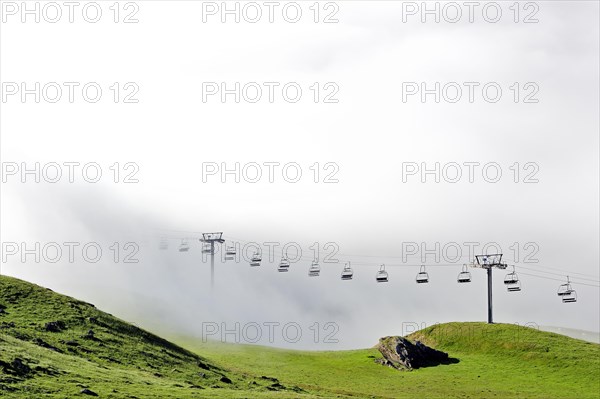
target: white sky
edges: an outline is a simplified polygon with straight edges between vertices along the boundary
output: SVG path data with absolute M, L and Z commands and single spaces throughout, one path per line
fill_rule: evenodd
M 533 323 L 599 331 L 599 39 L 598 2 L 589 1 L 537 1 L 536 23 L 513 23 L 512 2 L 499 2 L 503 13 L 499 23 L 488 23 L 476 9 L 474 22 L 420 22 L 418 14 L 402 23 L 402 1 L 338 1 L 337 24 L 313 23 L 312 2 L 300 2 L 304 17 L 296 24 L 287 23 L 276 13 L 274 23 L 221 23 L 217 15 L 202 23 L 202 1 L 138 1 L 137 24 L 112 23 L 111 2 L 100 2 L 104 17 L 96 24 L 87 23 L 76 13 L 74 23 L 21 23 L 18 15 L 6 15 L 1 27 L 0 76 L 2 83 L 97 82 L 104 88 L 102 100 L 92 105 L 77 97 L 75 103 L 20 102 L 18 94 L 1 103 L 1 156 L 3 162 L 98 162 L 103 168 L 101 183 L 22 183 L 13 175 L 2 186 L 2 242 L 99 241 L 106 251 L 101 262 L 22 263 L 15 255 L 2 264 L 2 273 L 23 278 L 92 302 L 117 315 L 164 332 L 174 331 L 201 336 L 203 322 L 298 322 L 306 335 L 295 345 L 278 340 L 275 345 L 324 349 L 363 347 L 374 344 L 379 336 L 401 333 L 402 324 L 486 319 L 484 272 L 474 269 L 473 284 L 459 286 L 454 279 L 466 257 L 454 266 L 430 267 L 431 283 L 424 287 L 413 283 L 419 259 L 412 258 L 405 266 L 389 266 L 390 283 L 377 285 L 373 279 L 379 263 L 398 264 L 403 242 L 434 243 L 498 242 L 512 265 L 511 245 L 517 241 L 523 257 L 528 241 L 538 247 L 537 264 L 517 264 L 517 271 L 563 280 L 566 273 L 596 287 L 574 284 L 580 299 L 576 304 L 562 304 L 555 293 L 560 282 L 521 275 L 524 291 L 508 294 L 501 281 L 504 272 L 495 273 L 495 319 L 500 322 Z M 319 279 L 307 278 L 308 260 L 293 265 L 287 276 L 275 272 L 276 263 L 263 262 L 260 270 L 251 270 L 247 263 L 217 265 L 217 288 L 211 297 L 207 264 L 202 264 L 197 241 L 188 254 L 176 253 L 178 234 L 171 234 L 170 251 L 158 252 L 155 228 L 188 231 L 224 231 L 226 237 L 257 242 L 298 242 L 306 249 L 314 242 L 336 242 L 341 260 L 355 263 L 355 280 L 339 282 L 340 265 L 325 265 Z M 278 93 L 274 103 L 220 102 L 217 96 L 202 102 L 202 82 L 281 82 L 296 82 L 304 89 L 301 101 L 287 104 Z M 418 95 L 402 102 L 402 82 L 467 82 L 497 82 L 504 91 L 498 103 L 486 103 L 476 89 L 474 103 L 418 102 Z M 304 173 L 299 183 L 290 184 L 277 175 L 274 183 L 221 182 L 215 175 L 203 184 L 202 163 L 297 162 Z M 401 163 L 496 162 L 502 167 L 502 180 L 495 184 L 484 181 L 478 168 L 474 183 L 421 182 L 415 175 L 403 184 Z M 108 247 L 113 242 L 135 241 L 142 247 L 137 265 L 113 264 Z M 313 343 L 309 337 L 313 322 L 339 324 L 338 344 Z M 109 88 L 114 82 L 138 84 L 137 104 L 114 104 Z M 111 183 L 113 162 L 136 162 L 138 184 Z M 313 183 L 310 164 L 337 163 L 337 184 Z M 511 164 L 537 163 L 537 184 L 513 183 Z M 313 103 L 312 83 L 336 83 L 338 103 Z M 536 83 L 538 103 L 513 102 L 512 83 Z M 521 9 L 520 19 L 536 9 Z

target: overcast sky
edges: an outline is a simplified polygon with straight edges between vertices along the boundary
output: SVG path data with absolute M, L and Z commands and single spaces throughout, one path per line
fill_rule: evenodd
M 380 336 L 402 333 L 404 323 L 486 320 L 486 272 L 472 268 L 473 283 L 458 285 L 455 279 L 463 264 L 471 261 L 466 243 L 499 243 L 507 261 L 520 273 L 524 291 L 509 294 L 501 281 L 506 271 L 494 271 L 494 315 L 497 322 L 530 323 L 599 331 L 599 3 L 587 1 L 521 3 L 517 20 L 511 2 L 497 2 L 502 17 L 493 24 L 495 6 L 477 6 L 471 23 L 464 5 L 460 22 L 448 23 L 454 11 L 441 2 L 439 24 L 407 3 L 387 1 L 320 2 L 317 24 L 311 2 L 298 2 L 303 16 L 294 24 L 282 17 L 283 2 L 274 10 L 274 23 L 268 22 L 268 8 L 259 1 L 263 19 L 256 23 L 211 14 L 213 3 L 144 1 L 120 11 L 118 24 L 108 2 L 101 2 L 102 19 L 88 24 L 76 9 L 73 22 L 20 22 L 20 10 L 4 10 L 1 31 L 1 152 L 3 168 L 1 242 L 41 242 L 99 242 L 104 252 L 99 263 L 86 262 L 78 248 L 75 262 L 21 261 L 19 254 L 7 256 L 1 271 L 92 302 L 114 314 L 161 332 L 200 336 L 209 323 L 299 323 L 304 335 L 298 344 L 276 337 L 275 345 L 319 349 L 355 348 L 373 345 Z M 287 274 L 276 272 L 278 258 L 253 269 L 245 262 L 216 263 L 216 287 L 211 293 L 209 264 L 202 262 L 197 232 L 224 231 L 224 238 L 243 242 L 298 242 L 305 256 Z M 12 163 L 99 163 L 103 179 L 94 184 L 84 181 L 77 166 L 74 184 L 67 181 L 65 165 L 60 183 L 21 181 L 20 171 L 10 174 Z M 39 103 L 6 93 L 22 84 L 59 82 L 64 96 L 55 104 L 45 100 L 53 95 L 51 86 Z M 236 162 L 253 178 L 252 162 L 263 166 L 260 182 L 222 180 L 221 172 L 202 177 L 208 164 L 233 168 Z M 436 166 L 461 164 L 462 177 L 452 184 L 456 168 L 448 166 L 437 184 L 432 174 L 402 176 L 407 167 Z M 313 323 L 336 323 L 338 344 L 313 341 Z M 563 305 L 555 291 L 569 273 L 580 300 Z M 309 278 L 310 246 L 317 241 L 321 248 L 322 276 Z M 224 81 L 229 89 L 253 82 L 237 104 L 232 95 L 209 94 Z M 94 81 L 104 90 L 98 103 L 88 103 L 81 96 L 81 86 Z M 422 261 L 420 249 L 403 260 L 412 242 L 441 250 Z M 138 264 L 123 264 L 127 241 L 139 245 Z M 286 102 L 281 88 L 290 83 L 303 90 L 298 102 Z M 326 242 L 336 243 L 339 263 L 323 263 Z M 421 263 L 429 265 L 430 284 L 418 285 L 413 281 Z M 339 275 L 346 260 L 354 264 L 354 281 L 340 281 Z M 421 82 L 431 89 L 440 81 L 440 102 L 431 93 L 421 102 Z M 440 248 L 457 246 L 464 252 L 450 263 Z M 374 275 L 384 262 L 391 281 L 377 285 Z M 282 165 L 296 162 L 303 174 L 295 184 L 293 168 L 283 177 Z M 65 82 L 76 82 L 74 103 L 68 102 Z M 177 247 L 184 237 L 190 237 L 191 251 L 179 254 Z M 110 245 L 119 241 L 121 259 L 115 264 Z M 268 162 L 278 162 L 272 183 L 267 179 Z M 257 85 L 263 89 L 260 101 L 250 103 Z M 466 163 L 478 162 L 470 183 Z M 122 102 L 137 86 L 136 103 Z M 169 249 L 158 250 L 161 236 L 169 238 Z M 119 162 L 119 183 L 113 183 L 115 162 Z M 503 93 L 496 103 L 490 100 L 499 86 Z M 121 23 L 130 13 L 139 23 Z M 113 101 L 115 81 L 119 88 L 118 104 Z M 138 183 L 122 183 L 131 172 Z M 487 175 L 482 175 L 483 165 L 492 163 Z M 294 7 L 288 6 L 288 20 L 294 17 Z M 454 102 L 456 86 L 463 96 Z M 275 101 L 267 99 L 271 84 Z M 502 178 L 492 184 L 499 167 Z M 315 162 L 320 172 L 315 184 Z M 338 23 L 323 23 L 326 16 Z

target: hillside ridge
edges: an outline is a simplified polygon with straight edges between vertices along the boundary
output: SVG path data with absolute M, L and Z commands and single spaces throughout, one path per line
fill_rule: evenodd
M 258 391 L 286 390 L 286 388 L 270 380 L 232 373 L 191 351 L 98 309 L 94 305 L 12 277 L 0 276 L 0 396 L 11 394 L 21 397 L 21 392 L 28 392 L 26 397 L 42 397 L 56 395 L 71 397 L 76 394 L 107 397 L 193 397 L 201 390 L 232 390 L 249 387 Z

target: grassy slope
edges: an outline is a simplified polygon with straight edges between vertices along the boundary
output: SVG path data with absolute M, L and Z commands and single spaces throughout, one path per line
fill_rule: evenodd
M 137 398 L 244 397 L 276 397 L 277 391 L 271 391 L 273 381 L 249 378 L 241 373 L 231 373 L 195 354 L 134 326 L 98 310 L 94 306 L 17 279 L 0 276 L 0 308 L 5 309 L 0 314 L 0 396 L 24 398 L 61 398 L 78 396 L 90 397 L 79 393 L 84 388 L 88 388 L 103 398 Z M 58 332 L 46 331 L 45 324 L 54 321 L 64 321 L 65 328 Z M 13 365 L 18 357 L 30 370 L 18 373 Z M 89 330 L 93 330 L 94 339 L 85 338 Z M 231 383 L 221 381 L 222 376 L 227 376 Z
M 182 345 L 202 353 L 235 370 L 258 374 L 276 375 L 284 385 L 292 382 L 302 388 L 326 396 L 345 395 L 359 397 L 412 398 L 416 397 L 443 398 L 600 398 L 600 346 L 556 334 L 537 331 L 529 328 L 503 324 L 488 325 L 484 323 L 451 323 L 428 328 L 410 336 L 449 353 L 459 359 L 459 363 L 405 372 L 401 372 L 375 364 L 373 359 L 381 357 L 376 349 L 332 352 L 306 352 L 282 350 L 260 347 L 178 340 Z
M 411 336 L 459 358 L 459 363 L 405 372 L 401 372 L 373 363 L 381 355 L 374 349 L 332 352 L 301 352 L 253 346 L 206 343 L 182 339 L 178 341 L 186 350 L 98 310 L 90 305 L 19 280 L 0 276 L 0 304 L 7 312 L 0 315 L 0 396 L 11 398 L 56 398 L 87 397 L 78 393 L 86 386 L 104 398 L 309 398 L 313 397 L 396 398 L 600 398 L 600 346 L 558 335 L 510 325 L 474 323 L 452 323 L 428 328 Z M 24 375 L 17 375 L 9 369 L 15 358 L 22 359 L 32 370 Z M 44 323 L 62 320 L 67 327 L 61 332 L 45 332 Z M 273 382 L 260 376 L 276 376 L 286 388 L 298 386 L 304 390 L 273 390 Z M 83 338 L 91 328 L 97 340 Z M 225 374 L 234 382 L 230 384 L 219 381 Z M 40 346 L 41 340 L 57 349 L 53 350 Z M 208 360 L 193 353 L 205 355 Z

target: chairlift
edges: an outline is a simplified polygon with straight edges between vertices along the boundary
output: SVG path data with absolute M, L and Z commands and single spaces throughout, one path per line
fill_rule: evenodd
M 350 266 L 350 262 L 348 262 L 344 267 L 344 268 L 341 274 L 341 279 L 344 280 L 351 280 L 353 277 L 353 271 L 351 267 Z
M 471 282 L 471 274 L 468 270 L 466 263 L 465 266 L 464 264 L 461 271 L 458 275 L 457 279 L 458 283 L 467 283 Z
M 159 245 L 159 249 L 161 250 L 165 250 L 168 249 L 168 240 L 165 238 L 161 238 Z
M 255 252 L 251 259 L 250 264 L 250 266 L 260 266 L 261 260 L 262 262 L 262 257 L 259 251 Z
M 184 238 L 181 243 L 179 247 L 179 252 L 188 252 L 190 248 L 189 243 Z
M 567 283 L 563 284 L 560 285 L 557 292 L 558 296 L 562 297 L 562 302 L 564 303 L 568 303 L 577 302 L 577 296 L 576 291 L 572 288 L 569 277 L 567 275 Z
M 225 261 L 234 260 L 236 253 L 236 249 L 235 244 L 231 245 L 226 245 L 225 254 Z
M 512 272 L 507 274 L 504 279 L 504 283 L 507 287 L 508 292 L 516 292 L 521 291 L 521 284 L 519 280 L 518 276 L 515 271 L 515 267 L 513 265 L 513 270 Z
M 425 265 L 422 265 L 419 272 L 416 277 L 416 282 L 419 283 L 428 283 L 429 281 L 429 276 L 427 272 L 425 270 Z
M 521 291 L 521 283 L 518 279 L 516 282 L 510 285 L 507 285 L 507 291 L 510 292 L 516 292 Z
M 226 248 L 226 255 L 236 255 L 236 249 L 235 244 L 232 243 L 232 245 L 227 245 Z
M 202 247 L 202 251 L 203 253 L 212 254 L 212 247 L 211 243 L 207 242 L 204 242 Z
M 308 275 L 312 277 L 319 276 L 320 274 L 320 266 L 317 260 L 314 260 L 311 265 L 309 269 Z
M 290 263 L 286 256 L 282 256 L 282 258 L 279 264 L 278 269 L 279 272 L 287 272 L 289 271 Z
M 560 285 L 558 289 L 557 294 L 559 296 L 564 296 L 569 294 L 572 290 L 569 277 L 567 275 L 567 283 L 563 284 Z
M 380 267 L 380 270 L 377 272 L 376 277 L 376 282 L 388 282 L 388 274 L 386 270 L 385 272 L 385 266 L 383 263 Z
M 577 295 L 575 290 L 571 290 L 569 293 L 562 296 L 562 302 L 564 303 L 568 303 L 577 302 Z

